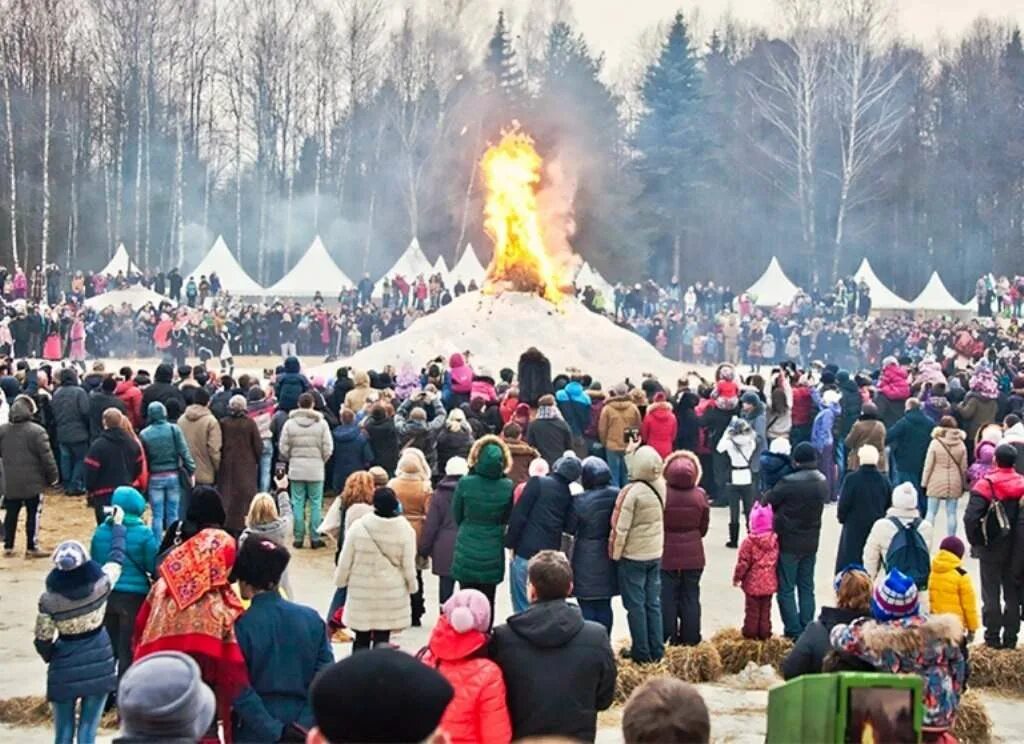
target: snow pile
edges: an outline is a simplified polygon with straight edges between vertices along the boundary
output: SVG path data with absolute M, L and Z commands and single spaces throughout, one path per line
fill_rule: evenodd
M 416 320 L 405 332 L 366 348 L 345 361 L 324 365 L 309 371 L 331 378 L 342 363 L 361 370 L 380 369 L 389 363 L 399 369 L 406 360 L 418 370 L 435 356 L 470 350 L 474 367 L 487 367 L 495 376 L 502 367 L 516 368 L 520 354 L 533 345 L 550 358 L 553 374 L 573 367 L 588 373 L 608 387 L 627 378 L 638 385 L 644 373 L 653 373 L 665 384 L 672 385 L 684 371 L 684 366 L 664 357 L 641 337 L 588 310 L 576 300 L 567 299 L 558 307 L 533 294 L 508 292 L 493 297 L 474 292 L 465 294 L 437 312 Z

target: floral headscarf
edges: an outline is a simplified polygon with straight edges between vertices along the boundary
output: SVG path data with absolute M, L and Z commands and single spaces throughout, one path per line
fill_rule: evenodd
M 994 399 L 998 397 L 998 385 L 995 377 L 988 362 L 983 360 L 976 367 L 970 381 L 970 390 L 983 398 Z
M 236 541 L 226 532 L 216 529 L 205 529 L 170 552 L 161 564 L 159 570 L 160 575 L 166 582 L 168 591 L 180 610 L 185 610 L 212 589 L 229 585 L 228 579 L 236 554 Z

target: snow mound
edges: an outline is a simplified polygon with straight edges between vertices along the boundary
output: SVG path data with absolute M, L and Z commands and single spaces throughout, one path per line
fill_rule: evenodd
M 652 373 L 669 386 L 684 372 L 683 365 L 667 359 L 641 337 L 592 312 L 575 300 L 569 298 L 558 307 L 531 293 L 505 292 L 494 297 L 474 292 L 465 294 L 431 315 L 420 318 L 402 333 L 363 349 L 345 361 L 322 365 L 309 372 L 330 378 L 343 363 L 360 370 L 380 369 L 389 363 L 399 370 L 406 360 L 418 370 L 434 357 L 469 350 L 472 355 L 471 362 L 475 368 L 486 367 L 496 376 L 502 367 L 516 368 L 520 354 L 533 345 L 550 359 L 553 373 L 575 368 L 590 374 L 607 388 L 627 378 L 638 385 L 645 373 Z

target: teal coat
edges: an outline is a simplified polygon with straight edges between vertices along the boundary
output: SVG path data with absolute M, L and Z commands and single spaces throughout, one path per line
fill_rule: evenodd
M 505 443 L 493 436 L 485 436 L 475 443 L 469 458 L 471 472 L 459 481 L 453 498 L 452 515 L 458 527 L 451 574 L 453 578 L 461 583 L 498 584 L 504 579 L 504 535 L 512 508 L 513 482 L 504 475 L 511 465 L 511 456 Z
M 177 472 L 180 463 L 190 473 L 195 473 L 196 466 L 180 428 L 175 424 L 168 422 L 166 409 L 162 403 L 154 401 L 148 405 L 147 416 L 150 424 L 141 431 L 139 436 L 144 449 L 151 474 Z
M 124 523 L 125 531 L 125 557 L 120 578 L 113 589 L 120 592 L 147 595 L 150 588 L 147 572 L 151 577 L 155 572 L 157 542 L 153 530 L 141 520 L 147 503 L 137 489 L 123 485 L 115 490 L 112 497 L 112 504 L 121 507 L 125 513 Z M 113 536 L 113 520 L 109 516 L 95 531 L 91 541 L 90 554 L 95 561 L 102 565 L 109 559 Z

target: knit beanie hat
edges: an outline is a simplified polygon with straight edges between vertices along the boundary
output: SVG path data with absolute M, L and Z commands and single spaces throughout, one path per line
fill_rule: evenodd
M 892 506 L 900 509 L 916 509 L 918 505 L 918 497 L 917 492 L 913 484 L 908 482 L 897 485 L 893 490 L 892 495 Z
M 126 740 L 179 741 L 199 741 L 213 720 L 217 702 L 212 691 L 202 680 L 200 669 L 194 659 L 179 651 L 164 651 L 151 654 L 140 659 L 127 669 L 119 685 L 117 698 L 121 727 L 120 736 Z
M 378 516 L 386 518 L 396 517 L 400 512 L 400 504 L 395 493 L 391 488 L 386 487 L 376 488 L 373 497 L 373 501 L 374 513 Z
M 876 582 L 873 592 L 871 602 L 872 613 L 875 619 L 885 621 L 916 615 L 919 610 L 919 599 L 917 587 L 913 579 L 896 569 L 892 569 L 885 577 Z
M 793 449 L 793 459 L 795 463 L 805 465 L 817 463 L 817 452 L 813 446 L 808 442 L 802 442 Z
M 473 589 L 462 589 L 451 596 L 444 604 L 442 610 L 453 629 L 460 634 L 472 630 L 476 630 L 482 633 L 487 633 L 490 627 L 491 615 L 490 605 L 485 595 L 480 591 Z
M 773 529 L 773 510 L 771 505 L 765 505 L 755 502 L 752 507 L 750 513 L 750 533 L 756 535 L 770 533 Z
M 390 479 L 386 470 L 379 466 L 373 466 L 368 470 L 369 474 L 373 476 L 375 487 L 385 486 L 389 481 Z
M 954 554 L 959 558 L 963 558 L 965 547 L 962 541 L 958 537 L 951 535 L 943 539 L 940 544 L 940 550 L 944 550 Z
M 468 472 L 468 463 L 465 457 L 455 456 L 448 459 L 445 468 L 445 475 L 450 476 L 465 476 Z
M 874 446 L 869 444 L 864 444 L 857 451 L 857 456 L 861 465 L 877 466 L 879 462 L 880 456 L 878 449 Z
M 546 460 L 538 456 L 531 461 L 528 467 L 528 473 L 530 477 L 540 477 L 548 475 L 550 471 L 550 467 Z
M 780 437 L 772 440 L 769 447 L 769 451 L 774 454 L 789 456 L 791 455 L 792 449 L 789 439 L 784 437 Z
M 88 552 L 82 543 L 74 540 L 68 540 L 59 544 L 52 556 L 52 561 L 56 569 L 65 572 L 72 571 L 85 565 L 90 559 Z

